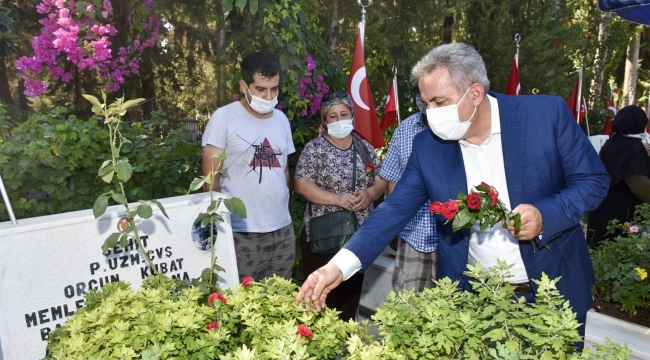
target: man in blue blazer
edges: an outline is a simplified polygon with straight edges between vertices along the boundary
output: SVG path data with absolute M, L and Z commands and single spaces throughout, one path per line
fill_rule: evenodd
M 540 279 L 543 271 L 551 278 L 562 277 L 557 286 L 562 295 L 568 299 L 582 326 L 579 330 L 583 337 L 586 313 L 592 305 L 591 287 L 595 280 L 591 261 L 584 235 L 579 222 L 584 213 L 597 207 L 608 191 L 609 177 L 597 154 L 569 111 L 563 99 L 551 96 L 506 96 L 488 92 L 489 82 L 482 58 L 471 46 L 459 43 L 437 46 L 417 63 L 412 72 L 412 81 L 417 82 L 423 100 L 427 105 L 427 117 L 431 131 L 424 131 L 415 137 L 408 164 L 392 195 L 376 209 L 340 252 L 325 266 L 308 276 L 298 295 L 298 300 L 311 299 L 319 311 L 328 292 L 357 271 L 367 269 L 395 235 L 405 226 L 427 199 L 444 201 L 457 198 L 461 189 L 465 194 L 483 181 L 495 187 L 501 200 L 521 216 L 521 228 L 516 232 L 511 221 L 505 228 L 501 224 L 482 232 L 478 226 L 455 232 L 442 215 L 436 216 L 439 245 L 438 275 L 459 281 L 459 288 L 470 289 L 468 279 L 463 274 L 468 263 L 494 266 L 498 258 L 513 265 L 511 282 L 517 285 L 517 293 L 533 302 L 536 285 L 529 279 Z

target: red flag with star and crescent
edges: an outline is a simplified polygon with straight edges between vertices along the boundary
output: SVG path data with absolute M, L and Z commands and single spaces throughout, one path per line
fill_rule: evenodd
M 615 134 L 612 129 L 613 125 L 613 120 L 616 115 L 618 111 L 615 105 L 614 101 L 613 96 L 608 100 L 606 101 L 607 111 L 606 120 L 604 124 L 602 134 L 605 134 L 611 137 Z
M 354 51 L 351 68 L 350 75 L 347 86 L 347 91 L 351 98 L 354 105 L 355 117 L 355 132 L 370 143 L 375 148 L 383 147 L 386 145 L 382 134 L 376 113 L 368 80 L 366 74 L 364 54 L 363 36 L 363 28 L 361 24 L 358 30 L 358 34 Z
M 397 101 L 396 94 L 397 80 L 395 76 L 391 83 L 391 87 L 388 94 L 387 101 L 385 106 L 380 124 L 380 127 L 382 131 L 387 129 L 391 126 L 397 123 Z
M 583 96 L 582 100 L 582 104 L 581 102 L 580 107 L 579 113 L 576 111 L 578 99 L 579 88 L 581 81 L 581 75 L 579 75 L 575 83 L 574 87 L 570 96 L 568 100 L 567 99 L 567 104 L 572 114 L 579 124 L 584 117 L 587 113 L 586 101 Z
M 508 95 L 521 95 L 521 86 L 518 72 L 518 68 L 516 59 L 513 60 L 505 94 Z

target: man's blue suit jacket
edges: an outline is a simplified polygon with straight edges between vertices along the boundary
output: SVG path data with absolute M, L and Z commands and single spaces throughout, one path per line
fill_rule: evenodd
M 579 222 L 584 213 L 596 208 L 608 192 L 609 176 L 596 152 L 579 126 L 562 98 L 553 96 L 508 96 L 490 93 L 498 102 L 504 163 L 511 207 L 521 204 L 531 204 L 539 210 L 543 219 L 543 235 L 535 239 L 536 252 L 528 241 L 520 241 L 520 250 L 530 279 L 540 279 L 543 271 L 551 278 L 562 277 L 557 286 L 562 295 L 569 300 L 574 311 L 580 316 L 586 313 L 592 305 L 591 288 L 595 281 L 593 269 L 585 238 Z M 457 198 L 460 190 L 467 194 L 466 176 L 459 141 L 443 141 L 428 130 L 415 136 L 412 153 L 405 170 L 391 195 L 370 216 L 345 246 L 359 258 L 364 270 L 368 268 L 390 241 L 405 226 L 427 199 L 444 201 Z M 467 277 L 463 275 L 468 259 L 469 229 L 452 232 L 451 223 L 445 225 L 446 218 L 436 214 L 436 224 L 439 237 L 437 278 L 448 277 L 459 282 L 460 289 L 471 289 Z M 537 286 L 531 282 L 535 291 Z

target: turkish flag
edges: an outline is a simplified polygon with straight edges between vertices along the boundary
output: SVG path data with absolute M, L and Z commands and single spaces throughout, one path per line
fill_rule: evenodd
M 370 143 L 375 148 L 383 147 L 386 145 L 380 128 L 376 113 L 368 80 L 366 74 L 364 55 L 363 38 L 363 32 L 360 25 L 355 47 L 350 74 L 347 86 L 347 91 L 351 98 L 354 105 L 355 117 L 355 132 Z
M 616 115 L 618 111 L 614 103 L 613 97 L 610 97 L 610 99 L 606 101 L 607 111 L 606 121 L 605 122 L 603 128 L 602 134 L 605 134 L 611 137 L 615 134 L 614 133 L 612 129 L 613 125 L 613 120 Z
M 397 100 L 396 93 L 397 81 L 395 77 L 391 83 L 391 87 L 388 93 L 388 97 L 384 109 L 380 125 L 382 131 L 387 129 L 393 125 L 397 122 Z
M 515 59 L 513 59 L 511 69 L 507 86 L 505 93 L 507 95 L 521 95 L 521 88 L 519 76 L 518 71 L 517 63 Z
M 579 89 L 580 77 L 579 76 L 576 80 L 574 87 L 570 96 L 568 100 L 567 99 L 567 104 L 572 114 L 578 123 L 584 118 L 587 113 L 587 109 L 586 104 L 584 97 L 582 98 L 582 102 L 580 106 L 579 115 L 576 111 L 576 106 L 578 101 L 578 93 Z

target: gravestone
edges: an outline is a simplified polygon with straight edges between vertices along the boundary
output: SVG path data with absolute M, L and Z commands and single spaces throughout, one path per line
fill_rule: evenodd
M 0 341 L 3 360 L 39 359 L 45 356 L 46 338 L 53 329 L 60 326 L 83 305 L 85 292 L 119 280 L 129 282 L 134 289 L 138 289 L 144 278 L 153 272 L 131 238 L 125 248 L 118 245 L 104 255 L 101 248 L 104 241 L 111 233 L 118 232 L 118 226 L 124 226 L 124 206 L 110 206 L 104 215 L 95 220 L 91 210 L 80 211 L 20 220 L 16 226 L 8 222 L 0 223 Z M 158 200 L 163 204 L 169 219 L 165 218 L 155 205 L 151 219 L 137 221 L 140 236 L 157 271 L 176 278 L 186 279 L 199 277 L 203 269 L 209 266 L 210 245 L 205 238 L 210 226 L 202 228 L 192 225 L 199 212 L 205 212 L 210 201 L 208 192 Z M 219 286 L 223 288 L 233 287 L 239 282 L 229 213 L 222 204 L 219 212 L 225 221 L 216 225 L 217 263 L 227 271 L 219 273 Z

